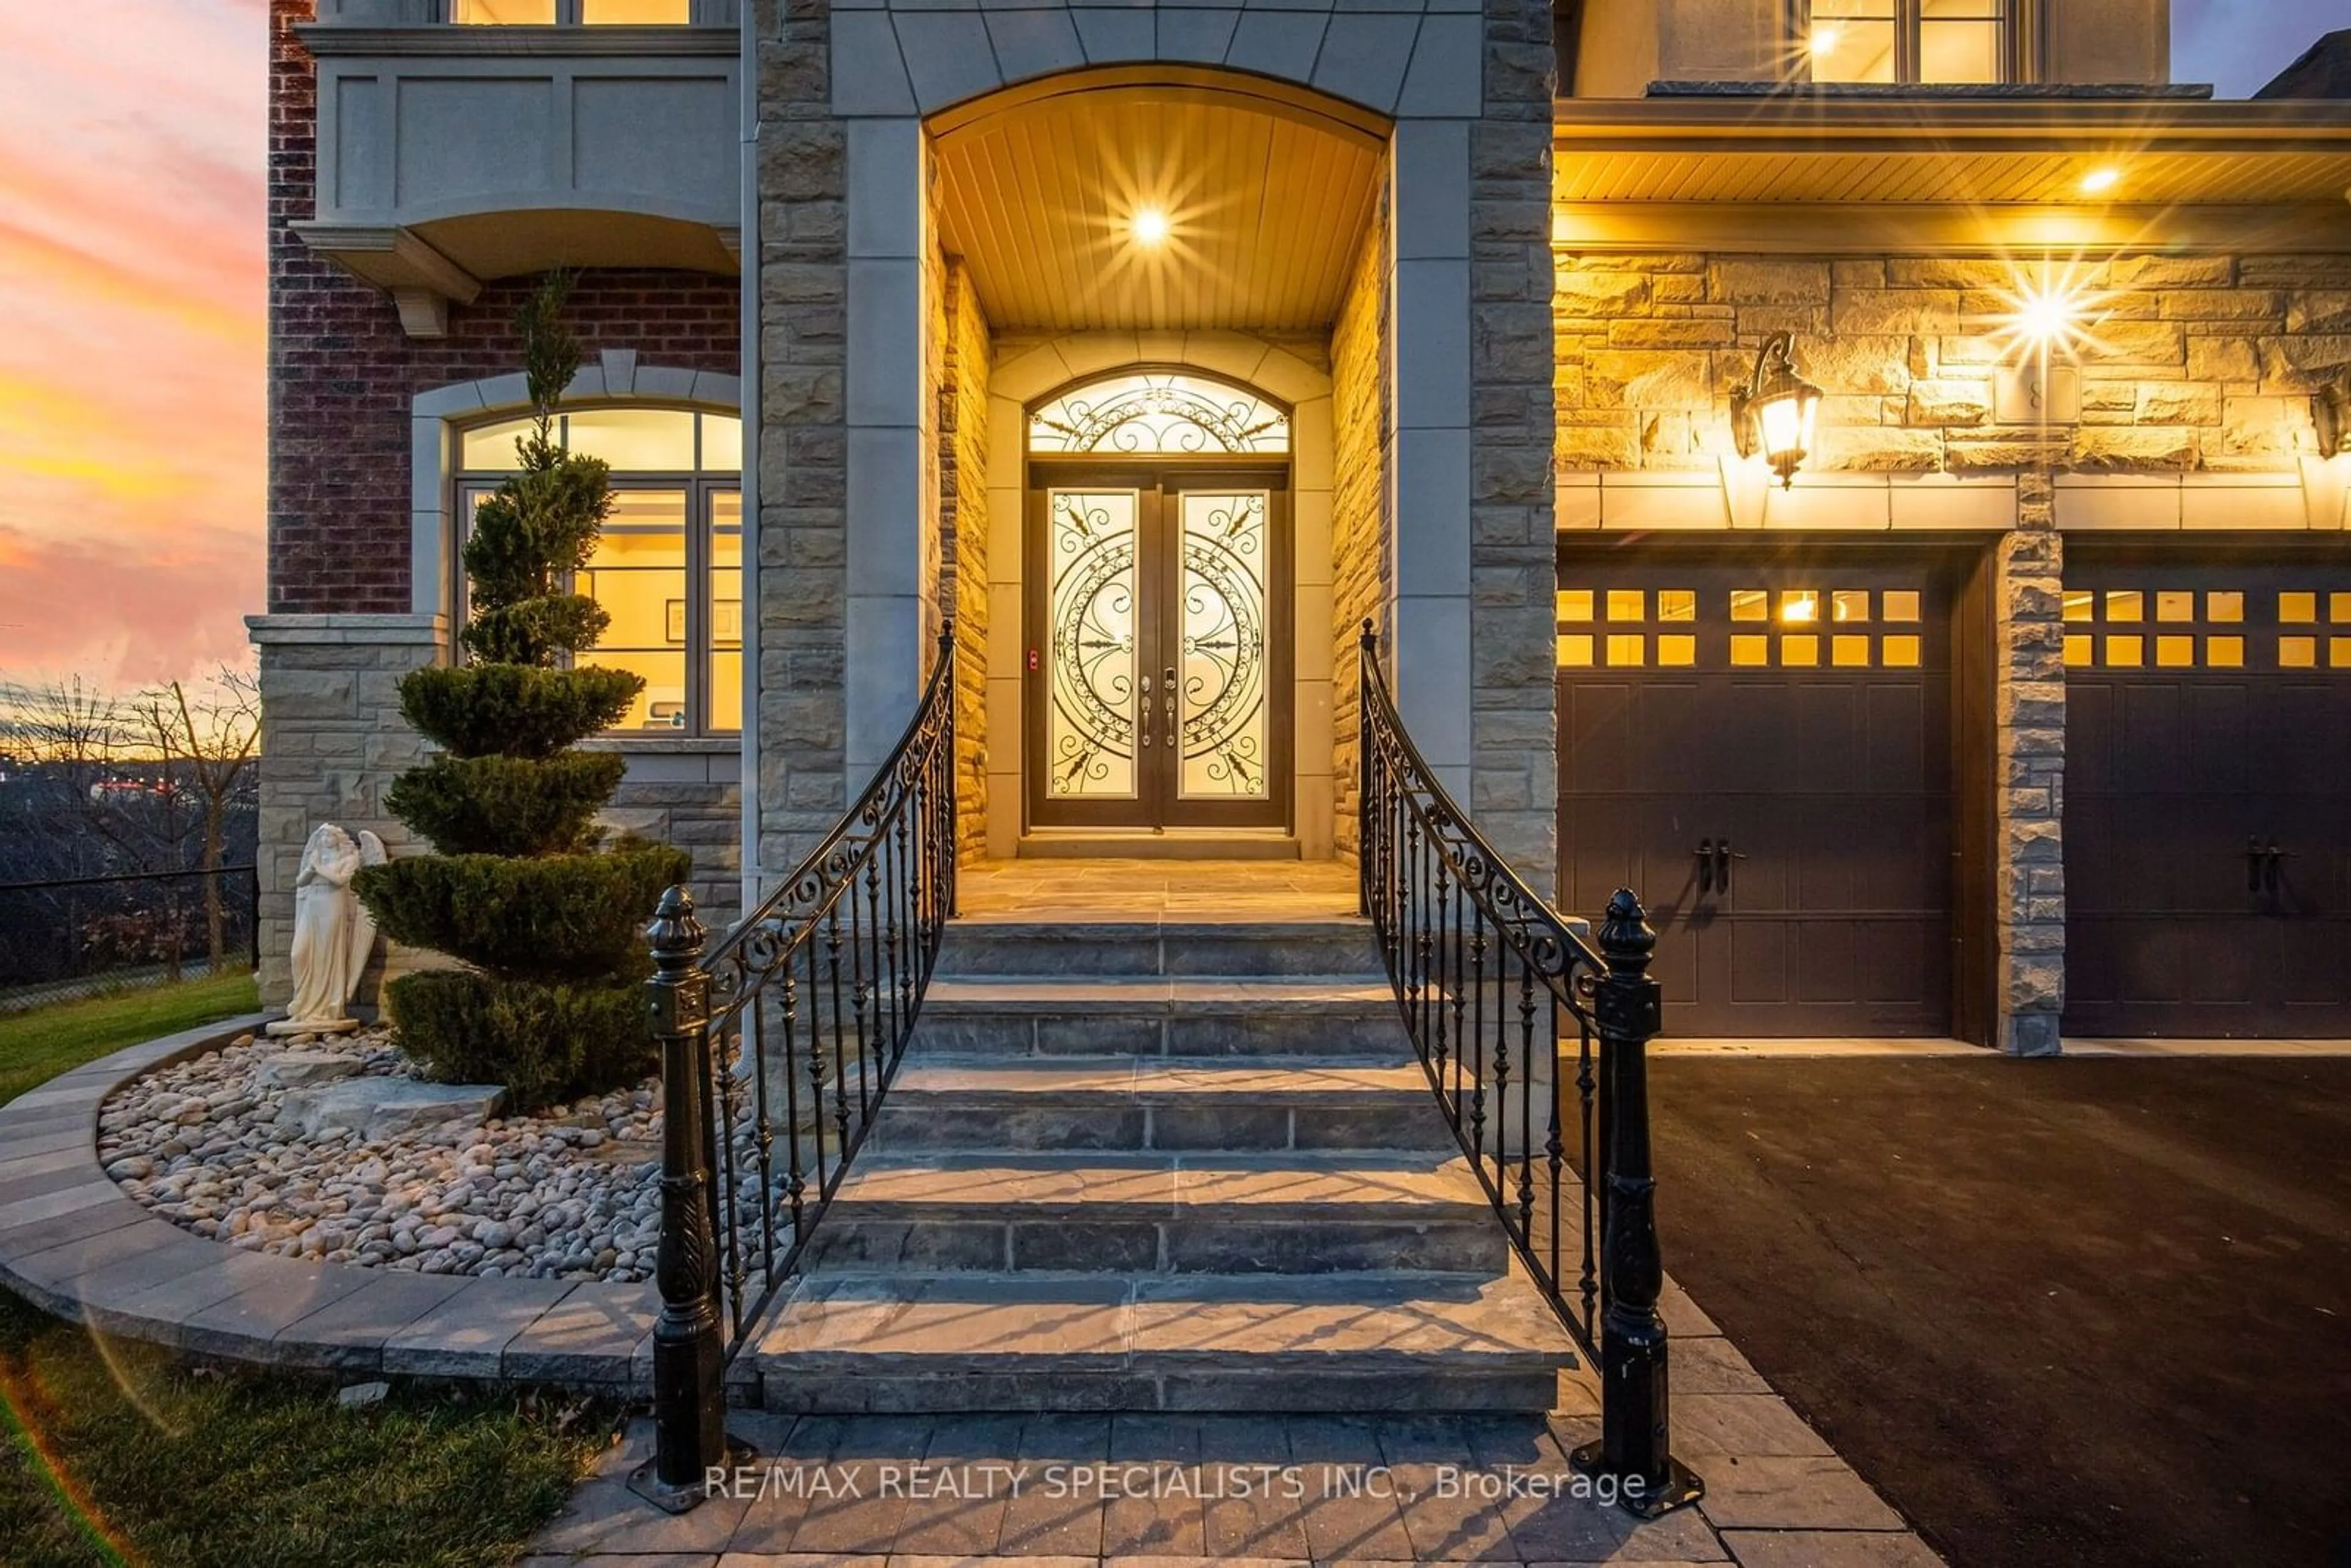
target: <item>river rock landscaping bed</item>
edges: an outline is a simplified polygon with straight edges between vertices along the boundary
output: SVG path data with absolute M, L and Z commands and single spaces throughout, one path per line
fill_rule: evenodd
M 634 1282 L 651 1278 L 659 1228 L 660 1113 L 656 1081 L 531 1116 L 498 1116 L 496 1088 L 425 1084 L 385 1030 L 282 1041 L 249 1035 L 126 1084 L 100 1109 L 98 1155 L 108 1175 L 158 1216 L 227 1246 L 287 1257 L 435 1273 Z

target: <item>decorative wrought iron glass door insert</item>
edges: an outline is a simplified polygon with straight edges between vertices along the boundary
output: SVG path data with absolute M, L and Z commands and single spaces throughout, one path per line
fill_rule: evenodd
M 1030 495 L 1027 700 L 1030 821 L 1039 826 L 1156 827 L 1280 827 L 1289 815 L 1289 551 L 1286 467 L 1172 462 L 1112 467 L 1093 463 L 1038 462 Z

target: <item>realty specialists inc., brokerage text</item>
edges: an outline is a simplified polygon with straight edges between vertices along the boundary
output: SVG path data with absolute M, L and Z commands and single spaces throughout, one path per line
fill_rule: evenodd
M 1516 1499 L 1585 1500 L 1609 1506 L 1639 1487 L 1640 1479 L 1544 1469 L 1416 1464 L 1406 1475 L 1386 1466 L 1361 1464 L 1186 1464 L 1154 1462 L 1030 1463 L 972 1462 L 953 1464 L 862 1462 L 817 1464 L 775 1463 L 711 1468 L 705 1474 L 705 1495 L 752 1501 L 882 1499 L 987 1500 L 1040 1495 L 1052 1500 L 1271 1500 L 1288 1502 L 1356 1497 L 1412 1501 L 1418 1496 L 1496 1501 Z

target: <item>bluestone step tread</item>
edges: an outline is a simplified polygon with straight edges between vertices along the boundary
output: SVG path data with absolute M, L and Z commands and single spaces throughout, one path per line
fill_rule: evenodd
M 1002 1219 L 1080 1211 L 1104 1218 L 1144 1214 L 1196 1218 L 1204 1211 L 1230 1210 L 1232 1218 L 1373 1218 L 1404 1220 L 1466 1217 L 1484 1222 L 1491 1207 L 1465 1159 L 1374 1160 L 1353 1154 L 1316 1158 L 1311 1152 L 1285 1151 L 1278 1155 L 1141 1155 L 1126 1159 L 1092 1155 L 1056 1157 L 950 1156 L 916 1162 L 879 1159 L 854 1167 L 835 1199 L 828 1221 L 889 1213 L 893 1218 L 945 1217 L 979 1209 Z
M 1416 1064 L 1337 1063 L 1308 1059 L 1075 1059 L 1012 1063 L 988 1059 L 909 1059 L 900 1070 L 892 1092 L 894 1101 L 950 1094 L 971 1099 L 1126 1099 L 1147 1103 L 1183 1103 L 1233 1096 L 1256 1104 L 1338 1103 L 1405 1093 L 1428 1096 L 1426 1073 Z
M 1122 1016 L 1225 1015 L 1293 1009 L 1360 1009 L 1393 1017 L 1396 1006 L 1390 987 L 1352 976 L 1296 977 L 1149 976 L 1132 978 L 977 976 L 935 979 L 926 992 L 924 1013 L 1024 1013 L 1066 1009 Z
M 1382 977 L 1370 924 L 1355 919 L 1263 920 L 1250 917 L 1091 920 L 1079 912 L 1043 921 L 1029 915 L 958 918 L 946 935 L 937 961 L 941 977 L 1001 976 L 1131 977 L 1165 976 L 1213 977 L 1263 976 L 1321 977 L 1343 975 L 1368 982 Z
M 1493 1277 L 1428 1274 L 1188 1276 L 930 1273 L 818 1274 L 800 1281 L 761 1337 L 757 1351 L 766 1373 L 920 1375 L 927 1363 L 945 1369 L 1096 1372 L 1243 1364 L 1261 1373 L 1385 1371 L 1426 1376 L 1453 1368 L 1494 1372 L 1553 1370 L 1576 1364 L 1570 1337 L 1528 1282 L 1514 1271 Z

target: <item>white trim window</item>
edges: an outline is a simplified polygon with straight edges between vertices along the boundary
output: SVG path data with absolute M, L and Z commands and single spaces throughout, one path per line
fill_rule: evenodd
M 613 505 L 591 562 L 577 575 L 574 589 L 593 598 L 611 613 L 611 624 L 590 657 L 600 665 L 632 670 L 644 677 L 646 688 L 614 733 L 705 736 L 739 734 L 743 711 L 741 424 L 736 413 L 639 404 L 602 407 L 567 404 L 558 419 L 558 437 L 568 449 L 603 458 L 611 465 Z M 513 466 L 516 440 L 531 426 L 527 414 L 460 431 L 456 490 L 461 530 Z M 460 572 L 456 620 L 466 614 Z
M 1811 0 L 1805 46 L 1814 82 L 1943 85 L 1999 83 L 2011 78 L 2010 24 L 2016 0 Z

